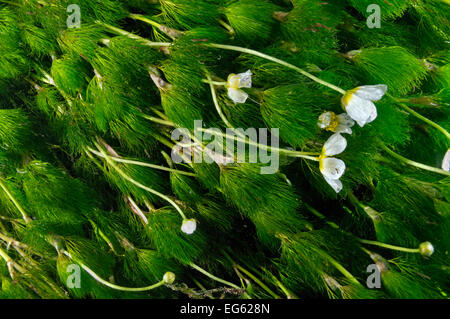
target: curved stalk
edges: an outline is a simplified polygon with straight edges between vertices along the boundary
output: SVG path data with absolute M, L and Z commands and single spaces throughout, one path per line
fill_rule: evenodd
M 133 212 L 140 218 L 145 225 L 148 225 L 148 219 L 139 207 L 133 200 L 129 195 L 126 199 L 129 203 Z
M 175 124 L 173 122 L 166 120 L 164 120 L 159 118 L 146 115 L 142 115 L 142 117 L 153 122 L 158 123 L 163 125 L 175 127 Z
M 67 297 L 61 289 L 54 283 L 48 278 L 39 274 L 33 274 L 16 262 L 0 247 L 0 256 L 6 263 L 12 279 L 13 279 L 13 268 L 23 274 L 39 281 L 46 284 L 51 289 L 61 298 L 66 299 Z M 26 284 L 30 289 L 35 290 L 35 284 Z
M 325 86 L 342 94 L 347 92 L 341 88 L 334 85 L 323 80 L 300 68 L 287 62 L 255 50 L 250 49 L 236 46 L 219 44 L 211 43 L 206 43 L 205 46 L 227 50 L 235 51 L 249 54 L 260 57 L 279 64 L 296 71 L 316 82 Z
M 110 159 L 116 162 L 124 163 L 129 164 L 140 166 L 147 167 L 164 171 L 176 173 L 183 175 L 195 177 L 196 175 L 195 173 L 187 172 L 166 167 L 158 165 L 142 162 L 134 160 L 129 160 L 120 158 L 113 156 L 109 156 Z M 105 158 L 103 154 L 88 147 L 88 150 L 92 153 L 100 157 Z
M 165 25 L 160 24 L 153 20 L 143 15 L 139 14 L 129 14 L 129 18 L 136 20 L 138 20 L 146 23 L 149 24 L 162 32 L 173 40 L 174 40 L 183 35 L 184 32 L 169 27 Z
M 392 250 L 410 253 L 420 253 L 420 249 L 418 248 L 408 248 L 397 246 L 392 245 L 376 241 L 368 240 L 355 237 L 360 243 L 376 246 L 381 247 Z M 325 216 L 307 204 L 304 205 L 315 215 L 321 219 L 325 221 L 331 226 L 336 229 L 338 229 L 344 232 L 345 233 L 353 236 L 352 234 L 344 231 L 336 224 L 327 220 Z M 360 203 L 357 199 L 352 193 L 351 195 L 356 202 L 355 204 L 361 207 L 367 207 Z
M 213 275 L 197 265 L 193 263 L 192 263 L 188 265 L 190 266 L 201 273 L 205 275 L 213 280 L 221 283 L 236 289 L 243 289 L 232 283 L 220 278 Z
M 329 88 L 342 94 L 347 92 L 341 88 L 323 80 L 300 68 L 294 65 L 282 60 L 263 53 L 258 51 L 246 48 L 236 46 L 219 44 L 213 43 L 206 43 L 205 46 L 244 53 L 245 53 L 260 57 L 279 64 L 296 71 L 314 81 Z M 133 39 L 141 41 L 145 44 L 150 46 L 159 47 L 167 47 L 172 45 L 171 43 L 163 42 L 153 42 L 119 28 L 110 25 L 97 20 L 96 23 L 100 24 L 104 26 L 110 30 L 118 34 L 127 36 Z M 150 19 L 139 17 L 139 21 L 140 20 L 154 26 L 161 27 L 160 25 Z M 220 24 L 224 25 L 223 20 Z
M 229 122 L 223 113 L 221 109 L 217 99 L 217 95 L 215 90 L 214 85 L 216 85 L 211 82 L 212 81 L 211 77 L 209 73 L 206 73 L 206 76 L 208 80 L 209 86 L 210 84 L 211 93 L 216 110 L 218 114 L 222 120 L 228 127 L 233 128 L 232 124 Z
M 342 274 L 349 280 L 353 283 L 357 285 L 361 285 L 355 277 L 346 269 L 339 263 L 333 258 L 327 254 L 325 254 L 326 259 Z
M 294 157 L 301 157 L 309 159 L 316 160 L 307 155 L 319 155 L 319 153 L 301 152 L 294 151 L 266 146 L 252 141 L 251 140 L 247 141 L 243 135 L 238 132 L 237 131 L 237 135 L 244 138 L 244 142 L 245 144 L 256 146 L 263 149 L 275 151 L 279 153 L 291 154 Z M 214 81 L 211 80 L 211 77 L 208 72 L 206 72 L 207 80 L 205 83 L 209 83 L 211 91 L 212 98 L 217 112 L 220 117 L 226 126 L 230 128 L 234 129 L 233 125 L 230 123 L 222 111 L 219 104 L 217 99 L 217 95 L 214 86 Z M 243 142 L 242 140 L 240 140 L 236 137 L 237 140 Z M 227 134 L 225 137 L 229 137 Z
M 445 135 L 445 136 L 449 141 L 450 139 L 450 133 L 442 127 L 436 123 L 429 119 L 423 116 L 417 112 L 410 108 L 406 105 L 402 103 L 396 103 L 400 106 L 405 110 L 417 118 L 421 120 L 431 126 L 435 128 Z
M 21 206 L 16 199 L 10 192 L 6 186 L 1 178 L 0 179 L 0 186 L 2 189 L 7 195 L 11 201 L 16 207 L 21 214 L 24 220 L 27 224 L 33 220 L 27 215 L 27 214 Z
M 157 283 L 150 286 L 134 288 L 130 287 L 125 287 L 114 284 L 107 281 L 103 279 L 99 276 L 91 269 L 87 266 L 85 265 L 81 262 L 77 260 L 76 262 L 92 277 L 97 281 L 102 284 L 108 287 L 113 289 L 122 291 L 139 292 L 151 290 L 164 285 L 166 281 L 162 280 Z M 73 260 L 72 256 L 66 251 L 62 251 L 63 254 L 67 256 Z
M 268 293 L 274 298 L 276 299 L 280 299 L 280 296 L 279 296 L 275 293 L 266 285 L 259 279 L 254 275 L 244 268 L 238 264 L 233 265 L 249 277 L 263 289 Z
M 129 176 L 115 164 L 113 160 L 111 160 L 110 156 L 106 154 L 100 146 L 96 142 L 95 144 L 96 146 L 103 155 L 103 156 L 106 160 L 117 172 L 122 178 L 143 189 L 165 200 L 170 204 L 173 206 L 183 219 L 183 220 L 187 220 L 186 216 L 185 215 L 179 206 L 171 199 L 167 196 L 142 184 L 136 181 L 132 178 Z
M 10 237 L 0 232 L 0 240 L 2 240 L 8 244 L 9 245 L 16 246 L 23 249 L 29 249 L 29 246 L 21 242 L 19 242 L 13 238 Z
M 138 41 L 144 44 L 145 45 L 152 47 L 166 47 L 171 46 L 171 43 L 163 42 L 155 42 L 151 41 L 139 36 L 124 30 L 113 26 L 98 20 L 94 22 L 96 23 L 103 26 L 116 34 L 126 36 L 130 38 Z
M 448 172 L 442 169 L 430 166 L 410 160 L 396 153 L 383 144 L 381 144 L 381 147 L 393 157 L 406 164 L 414 167 L 426 170 L 432 172 L 447 176 L 450 176 L 450 172 Z
M 234 139 L 240 142 L 245 143 L 249 145 L 255 146 L 259 148 L 277 152 L 285 154 L 292 157 L 298 157 L 303 158 L 314 161 L 319 161 L 318 156 L 321 155 L 317 152 L 303 152 L 283 149 L 272 147 L 254 142 L 250 140 L 245 140 L 238 137 L 215 131 L 211 131 L 207 129 L 199 128 L 200 131 L 209 133 L 221 136 L 227 138 Z M 318 155 L 316 156 L 311 156 L 309 155 Z
M 447 139 L 450 139 L 450 133 L 445 129 L 433 121 L 420 114 L 406 105 L 406 104 L 402 102 L 408 102 L 409 100 L 408 99 L 396 98 L 389 94 L 386 94 L 389 98 L 396 102 L 396 104 L 415 117 L 431 126 L 435 128 L 445 135 Z
M 286 295 L 287 299 L 298 299 L 298 297 L 294 294 L 287 288 L 283 284 L 278 278 L 269 271 L 263 267 L 262 266 L 262 270 L 269 276 L 270 276 L 274 283 L 280 288 L 282 292 Z
M 223 20 L 219 20 L 219 23 L 228 31 L 231 36 L 234 36 L 235 32 L 233 28 L 228 24 L 224 21 Z
M 206 79 L 202 79 L 203 84 L 204 83 L 211 84 L 218 86 L 223 86 L 227 85 L 227 82 L 217 81 L 213 81 Z
M 420 249 L 418 248 L 408 248 L 387 244 L 380 242 L 362 239 L 359 239 L 360 242 L 364 244 L 372 245 L 385 248 L 388 249 L 398 251 L 410 253 L 420 253 Z
M 153 26 L 159 29 L 161 28 L 161 24 L 160 24 L 155 21 L 144 16 L 140 14 L 129 14 L 129 18 L 136 20 L 138 20 L 144 22 Z
M 113 253 L 118 256 L 118 254 L 111 241 L 97 225 L 92 219 L 88 218 L 88 220 L 93 228 L 94 232 L 97 232 L 100 237 L 105 241 L 110 248 Z

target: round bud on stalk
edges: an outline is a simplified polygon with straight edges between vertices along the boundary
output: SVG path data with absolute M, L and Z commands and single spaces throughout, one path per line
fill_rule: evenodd
M 176 278 L 176 275 L 172 272 L 166 272 L 163 277 L 163 280 L 165 284 L 173 284 Z
M 429 257 L 434 253 L 434 249 L 433 245 L 429 242 L 424 242 L 420 244 L 419 249 L 421 255 L 425 257 Z
M 197 225 L 197 223 L 195 219 L 185 219 L 182 224 L 181 229 L 184 233 L 189 234 L 189 235 L 194 233 L 196 229 Z

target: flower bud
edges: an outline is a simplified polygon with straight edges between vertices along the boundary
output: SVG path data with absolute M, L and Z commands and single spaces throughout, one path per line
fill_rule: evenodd
M 434 253 L 434 249 L 433 245 L 429 242 L 424 242 L 420 244 L 419 249 L 421 255 L 425 257 L 429 257 Z
M 188 234 L 192 234 L 195 232 L 197 225 L 196 220 L 194 219 L 185 219 L 182 224 L 181 229 L 184 233 Z
M 163 280 L 165 284 L 173 284 L 176 278 L 175 274 L 172 272 L 166 272 L 163 277 Z

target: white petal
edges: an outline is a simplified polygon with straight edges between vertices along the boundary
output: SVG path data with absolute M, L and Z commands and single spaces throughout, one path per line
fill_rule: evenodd
M 442 169 L 448 172 L 449 170 L 450 172 L 450 150 L 449 148 L 445 155 L 442 163 Z
M 350 127 L 343 125 L 340 124 L 336 127 L 335 132 L 338 133 L 345 134 L 343 133 L 350 134 L 351 136 L 352 132 L 352 129 Z
M 249 70 L 244 73 L 240 73 L 236 75 L 239 76 L 239 88 L 251 88 L 252 86 L 252 72 Z
M 181 228 L 182 231 L 187 234 L 191 234 L 195 232 L 197 226 L 196 221 L 195 219 L 185 219 L 187 220 L 183 220 Z
M 345 105 L 345 109 L 348 115 L 354 120 L 362 127 L 366 124 L 374 120 L 377 116 L 377 112 L 375 104 L 369 100 L 365 100 L 354 94 L 350 98 L 348 102 L 349 103 Z
M 344 113 L 337 115 L 337 117 L 338 121 L 340 126 L 341 125 L 345 126 L 350 127 L 354 126 L 355 123 L 347 113 Z
M 381 84 L 379 85 L 372 85 L 362 86 L 358 87 L 355 93 L 358 96 L 364 99 L 373 101 L 377 101 L 381 99 L 387 91 L 388 88 L 387 85 Z
M 333 156 L 342 153 L 345 149 L 347 145 L 347 142 L 345 138 L 338 133 L 336 133 L 331 136 L 325 143 L 323 147 L 323 154 L 327 156 Z
M 346 168 L 344 161 L 341 160 L 336 158 L 325 158 L 320 160 L 320 170 L 321 172 L 324 176 L 326 178 L 335 180 L 340 178 L 344 173 Z
M 342 182 L 338 179 L 330 179 L 326 177 L 324 177 L 326 182 L 334 189 L 336 193 L 339 193 L 342 189 L 343 187 Z
M 377 110 L 375 106 L 372 110 L 372 112 L 368 119 L 367 119 L 366 123 L 369 123 L 373 121 L 377 118 Z
M 235 104 L 240 103 L 245 103 L 248 97 L 248 94 L 242 90 L 238 89 L 228 88 L 228 96 Z

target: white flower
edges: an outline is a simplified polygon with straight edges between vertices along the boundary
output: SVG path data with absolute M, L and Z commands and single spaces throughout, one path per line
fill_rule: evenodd
M 338 193 L 342 190 L 343 185 L 339 179 L 344 173 L 346 168 L 344 161 L 336 158 L 328 157 L 342 153 L 345 149 L 347 145 L 347 140 L 338 133 L 331 136 L 324 145 L 322 149 L 321 155 L 319 157 L 319 168 L 325 179 L 330 186 Z
M 355 123 L 348 114 L 344 113 L 337 115 L 333 112 L 330 111 L 322 113 L 319 117 L 318 122 L 318 126 L 323 129 L 337 133 L 345 133 L 352 134 L 351 128 Z
M 448 149 L 446 153 L 442 162 L 442 169 L 448 172 L 450 171 L 450 149 Z
M 361 86 L 354 89 L 346 92 L 342 98 L 341 102 L 343 108 L 352 119 L 354 120 L 362 127 L 366 124 L 371 122 L 376 119 L 377 115 L 377 110 L 375 105 L 372 101 L 377 101 L 381 99 L 384 95 L 388 89 L 387 85 L 381 84 L 379 85 L 375 85 Z
M 182 223 L 181 229 L 184 233 L 189 234 L 189 235 L 194 233 L 196 229 L 197 225 L 196 220 L 194 219 L 184 219 Z
M 250 70 L 244 73 L 234 74 L 230 74 L 228 77 L 226 87 L 228 90 L 228 96 L 235 104 L 240 103 L 245 103 L 249 95 L 240 88 L 252 88 L 252 74 Z

